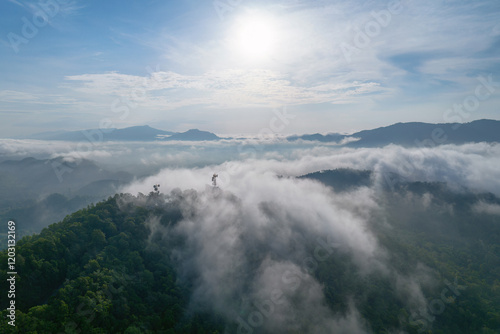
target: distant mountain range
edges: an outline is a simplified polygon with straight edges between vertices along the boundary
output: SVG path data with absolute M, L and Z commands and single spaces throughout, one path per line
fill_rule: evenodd
M 340 143 L 345 140 L 344 146 L 353 147 L 378 147 L 393 144 L 409 147 L 419 146 L 422 147 L 430 147 L 445 144 L 461 144 L 469 142 L 500 142 L 500 121 L 492 120 L 478 120 L 468 123 L 453 123 L 435 124 L 414 122 L 408 123 L 399 123 L 385 127 L 362 131 L 348 135 L 338 134 L 337 133 L 324 135 L 320 134 L 297 135 L 288 137 L 289 141 L 303 140 L 306 141 L 335 142 Z
M 192 129 L 185 132 L 172 134 L 171 136 L 162 139 L 167 140 L 193 141 L 211 141 L 223 139 L 210 132 L 205 131 L 201 131 L 197 129 Z
M 134 176 L 125 172 L 114 172 L 102 169 L 90 160 L 83 160 L 72 162 L 66 161 L 62 158 L 49 159 L 41 160 L 29 157 L 21 160 L 7 160 L 0 163 L 0 221 L 7 221 L 14 218 L 21 226 L 20 231 L 33 233 L 39 231 L 53 221 L 62 219 L 66 215 L 93 202 L 99 201 L 117 192 L 120 187 L 132 181 Z
M 69 162 L 59 158 L 40 160 L 30 157 L 19 160 L 7 160 L 0 163 L 0 210 L 4 204 L 28 198 L 35 198 L 57 192 L 66 195 L 77 196 L 95 195 L 99 197 L 113 195 L 115 189 L 110 185 L 117 187 L 131 181 L 133 176 L 125 172 L 113 172 L 102 169 L 92 161 L 83 159 L 75 162 Z
M 370 130 L 365 130 L 351 134 L 344 134 L 334 133 L 324 135 L 320 133 L 289 136 L 286 140 L 293 141 L 301 140 L 306 141 L 333 142 L 349 147 L 378 147 L 393 144 L 408 147 L 421 146 L 430 147 L 445 144 L 461 144 L 469 142 L 500 142 L 500 121 L 483 119 L 467 123 L 450 123 L 436 124 L 415 122 L 395 124 Z M 108 141 L 212 141 L 224 139 L 210 132 L 193 129 L 180 133 L 155 129 L 147 125 L 118 129 L 109 129 L 105 132 L 101 130 L 89 130 L 65 132 L 52 132 L 40 133 L 25 138 L 27 139 L 77 141 L 99 140 Z
M 94 129 L 78 131 L 71 131 L 67 132 L 61 131 L 40 133 L 26 137 L 26 139 L 51 140 L 72 141 L 145 141 L 168 140 L 194 141 L 215 140 L 222 139 L 213 133 L 192 129 L 182 133 L 161 130 L 146 126 L 137 126 L 120 129 L 115 128 L 102 130 L 98 129 Z

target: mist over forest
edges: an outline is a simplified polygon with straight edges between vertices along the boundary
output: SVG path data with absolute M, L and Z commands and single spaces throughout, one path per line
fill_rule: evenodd
M 296 333 L 434 333 L 494 333 L 499 326 L 498 292 L 500 197 L 500 148 L 497 143 L 474 143 L 428 147 L 405 147 L 393 144 L 381 147 L 356 148 L 317 141 L 255 138 L 194 142 L 102 142 L 92 150 L 81 151 L 71 142 L 20 140 L 2 140 L 2 190 L 2 223 L 15 218 L 19 235 L 32 235 L 17 243 L 22 270 L 34 273 L 18 284 L 32 295 L 21 298 L 19 328 L 66 330 L 76 328 L 125 332 Z M 106 287 L 118 273 L 128 279 L 118 294 L 110 294 Z M 63 305 L 65 311 L 54 320 L 51 314 Z M 86 279 L 86 290 L 74 291 Z M 211 178 L 215 172 L 218 176 L 215 187 Z M 90 310 L 78 310 L 88 303 Z
M 0 0 L 0 334 L 500 334 L 500 0 L 312 0 L 123 1 L 119 0 Z

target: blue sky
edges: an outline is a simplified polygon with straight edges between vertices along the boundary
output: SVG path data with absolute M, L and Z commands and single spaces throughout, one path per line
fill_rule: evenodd
M 347 132 L 407 121 L 441 122 L 454 121 L 466 122 L 483 118 L 500 119 L 500 2 L 496 0 L 482 1 L 441 0 L 377 1 L 278 1 L 234 0 L 208 1 L 153 1 L 5 0 L 0 3 L 0 56 L 0 129 L 2 137 L 17 136 L 46 131 L 87 129 L 103 126 L 123 127 L 148 124 L 161 129 L 179 131 L 198 128 L 222 134 L 256 133 L 268 127 L 277 110 L 285 110 L 291 116 L 279 131 L 284 133 Z

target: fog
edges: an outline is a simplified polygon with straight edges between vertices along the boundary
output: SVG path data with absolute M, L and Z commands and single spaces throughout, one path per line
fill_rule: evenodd
M 182 211 L 182 220 L 173 225 L 162 224 L 158 216 L 151 216 L 147 222 L 151 232 L 150 238 L 172 246 L 169 253 L 164 254 L 174 262 L 180 281 L 193 284 L 189 307 L 192 312 L 209 308 L 229 322 L 226 333 L 278 332 L 299 333 L 371 333 L 370 327 L 360 314 L 359 301 L 347 296 L 345 311 L 333 311 L 328 305 L 323 285 L 313 273 L 334 258 L 348 257 L 360 278 L 376 274 L 388 281 L 399 300 L 409 312 L 421 310 L 425 305 L 424 291 L 436 285 L 437 278 L 432 270 L 420 264 L 409 271 L 402 272 L 391 263 L 398 254 L 392 254 L 377 239 L 376 227 L 387 223 L 383 193 L 400 181 L 445 182 L 454 192 L 489 192 L 500 196 L 500 146 L 496 144 L 445 145 L 433 148 L 408 148 L 392 145 L 381 148 L 344 148 L 337 145 L 300 142 L 241 140 L 192 143 L 104 143 L 90 149 L 80 149 L 72 143 L 5 140 L 0 143 L 3 161 L 34 156 L 40 159 L 60 159 L 69 163 L 75 169 L 88 166 L 80 162 L 89 160 L 111 173 L 126 171 L 133 174 L 134 180 L 109 191 L 135 194 L 152 192 L 154 184 L 160 184 L 162 204 L 173 203 Z M 294 178 L 308 173 L 339 168 L 373 171 L 371 185 L 341 192 L 312 180 Z M 415 208 L 423 212 L 433 206 L 434 194 L 426 193 L 422 195 L 402 195 L 397 201 L 402 204 L 400 215 L 405 215 L 405 208 Z M 500 205 L 479 201 L 472 209 L 481 214 L 500 215 Z M 217 187 L 211 186 L 211 176 L 218 173 Z M 454 210 L 444 204 L 439 209 Z M 61 182 L 72 182 L 69 177 Z
M 259 330 L 270 333 L 277 332 L 324 333 L 369 333 L 368 329 L 361 318 L 354 302 L 350 302 L 347 313 L 334 313 L 327 307 L 321 284 L 311 274 L 320 263 L 337 254 L 348 255 L 358 268 L 360 276 L 375 272 L 392 277 L 398 277 L 395 288 L 408 298 L 409 307 L 422 306 L 422 295 L 419 284 L 412 284 L 412 278 L 396 273 L 389 264 L 384 249 L 379 246 L 368 225 L 367 213 L 377 209 L 372 190 L 366 188 L 340 196 L 314 181 L 279 178 L 269 173 L 259 178 L 258 173 L 250 172 L 231 187 L 232 191 L 207 186 L 200 191 L 175 189 L 165 197 L 167 202 L 175 202 L 181 209 L 184 218 L 173 227 L 161 225 L 158 218 L 152 217 L 148 222 L 154 238 L 160 235 L 165 244 L 176 244 L 170 255 L 176 265 L 181 281 L 192 281 L 194 285 L 190 303 L 192 310 L 210 309 L 224 316 L 227 321 L 236 325 L 227 328 L 226 332 L 248 333 Z M 180 245 L 178 240 L 185 240 Z
M 254 139 L 207 142 L 104 142 L 94 144 L 28 140 L 5 140 L 0 140 L 0 162 L 8 159 L 17 160 L 27 157 L 42 159 L 62 158 L 66 161 L 76 164 L 83 160 L 92 160 L 105 169 L 111 171 L 126 171 L 138 177 L 153 176 L 163 180 L 170 189 L 177 187 L 182 188 L 188 187 L 198 189 L 208 182 L 212 172 L 219 172 L 221 184 L 231 183 L 249 170 L 239 166 L 252 166 L 250 169 L 260 174 L 269 173 L 286 176 L 297 176 L 316 171 L 339 168 L 349 168 L 372 171 L 381 179 L 376 182 L 388 182 L 386 175 L 390 173 L 408 181 L 442 181 L 458 188 L 463 187 L 500 194 L 500 171 L 497 167 L 500 162 L 500 144 L 482 143 L 459 145 L 444 145 L 432 148 L 404 148 L 400 146 L 392 145 L 380 148 L 345 148 L 334 144 L 311 142 L 289 142 L 279 139 L 260 140 Z M 150 191 L 146 189 L 138 190 L 140 182 L 125 188 L 134 191 Z
M 152 222 L 154 233 L 161 233 L 167 242 L 173 238 L 185 237 L 186 245 L 174 252 L 179 271 L 186 277 L 195 277 L 195 291 L 191 300 L 193 308 L 204 306 L 215 310 L 238 325 L 230 330 L 245 334 L 257 329 L 270 333 L 280 331 L 307 333 L 369 333 L 370 329 L 360 316 L 356 303 L 350 300 L 348 312 L 334 313 L 326 305 L 321 285 L 309 271 L 323 255 L 348 254 L 362 275 L 379 274 L 388 279 L 399 297 L 409 311 L 422 310 L 426 302 L 423 291 L 436 285 L 437 279 L 433 271 L 419 263 L 411 272 L 400 273 L 390 262 L 397 254 L 391 254 L 380 245 L 372 229 L 384 219 L 386 209 L 381 192 L 392 187 L 396 181 L 446 182 L 450 189 L 459 193 L 468 190 L 500 194 L 498 162 L 500 158 L 499 145 L 481 143 L 458 146 L 453 145 L 421 149 L 409 149 L 391 145 L 383 148 L 367 149 L 346 149 L 327 145 L 316 147 L 293 147 L 284 154 L 268 150 L 263 153 L 265 160 L 254 152 L 254 159 L 241 155 L 240 160 L 196 168 L 165 168 L 158 173 L 124 187 L 123 192 L 148 192 L 154 183 L 161 183 L 163 192 L 193 189 L 192 193 L 182 196 L 186 218 L 173 229 L 163 228 Z M 350 168 L 374 171 L 372 186 L 341 193 L 310 180 L 299 180 L 292 177 L 316 171 L 337 168 Z M 453 213 L 453 205 L 444 203 L 433 207 L 434 194 L 413 195 L 409 193 L 398 199 L 402 217 L 409 215 L 408 209 L 415 208 L 413 213 L 425 220 L 426 210 Z M 498 204 L 480 203 L 474 206 L 475 211 L 490 214 L 498 214 Z M 219 188 L 210 188 L 210 176 L 215 172 L 219 174 Z M 436 233 L 445 228 L 447 235 L 454 235 L 453 227 L 435 224 Z
M 222 163 L 200 165 L 193 168 L 166 168 L 143 182 L 134 183 L 124 189 L 131 192 L 142 191 L 137 187 L 153 180 L 163 181 L 168 188 L 188 188 L 201 189 L 208 183 L 213 172 L 218 172 L 220 176 L 219 181 L 226 190 L 237 191 L 234 182 L 238 183 L 244 174 L 253 173 L 258 177 L 268 173 L 283 176 L 298 176 L 317 171 L 341 168 L 348 168 L 373 171 L 376 177 L 375 183 L 379 185 L 394 183 L 389 175 L 396 175 L 399 180 L 410 181 L 445 182 L 458 190 L 464 187 L 476 191 L 485 191 L 500 195 L 500 171 L 497 167 L 500 162 L 500 145 L 483 143 L 462 145 L 445 145 L 434 148 L 408 148 L 392 145 L 381 148 L 343 148 L 333 145 L 322 145 L 312 146 L 306 143 L 298 144 L 283 143 L 282 145 L 264 143 L 262 146 L 242 144 L 230 150 L 225 147 L 223 153 L 208 151 L 204 148 L 198 148 L 206 163 L 210 158 L 222 160 Z M 152 158 L 168 159 L 168 154 L 164 156 L 155 150 Z M 154 160 L 143 159 L 142 164 L 157 164 Z

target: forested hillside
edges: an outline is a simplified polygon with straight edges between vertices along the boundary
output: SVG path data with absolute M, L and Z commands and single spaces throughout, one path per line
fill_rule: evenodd
M 201 314 L 188 315 L 186 311 L 189 298 L 189 287 L 185 284 L 179 284 L 163 247 L 157 243 L 154 247 L 148 243 L 149 231 L 144 221 L 152 214 L 161 214 L 166 223 L 180 218 L 175 207 L 167 206 L 155 210 L 150 204 L 124 211 L 118 208 L 117 202 L 127 196 L 118 196 L 70 215 L 61 222 L 43 230 L 41 234 L 23 238 L 17 245 L 17 269 L 19 277 L 16 289 L 17 317 L 15 330 L 5 322 L 1 322 L 1 333 L 141 333 L 145 331 L 169 333 L 216 333 L 218 327 L 216 317 L 208 317 Z M 6 274 L 2 271 L 2 289 L 6 291 Z M 6 252 L 1 252 L 1 262 L 7 263 Z M 2 309 L 7 308 L 6 300 L 2 299 Z M 147 202 L 152 202 L 155 198 L 149 198 Z M 6 310 L 1 317 L 5 318 Z
M 203 226 L 186 229 L 197 222 L 196 217 L 204 213 L 195 207 L 208 204 L 231 203 L 241 208 L 241 200 L 220 189 L 207 189 L 205 193 L 176 190 L 167 195 L 151 193 L 147 196 L 120 194 L 68 216 L 61 222 L 44 229 L 40 234 L 24 238 L 16 244 L 16 266 L 18 274 L 16 286 L 17 327 L 0 322 L 0 333 L 265 333 L 277 332 L 288 333 L 318 332 L 316 323 L 322 314 L 307 315 L 306 308 L 317 288 L 325 295 L 323 309 L 336 316 L 356 319 L 368 333 L 475 333 L 492 334 L 500 331 L 500 216 L 482 208 L 500 204 L 498 198 L 490 194 L 456 193 L 442 184 L 413 183 L 399 185 L 391 192 L 378 195 L 379 208 L 371 213 L 369 229 L 374 233 L 383 250 L 380 260 L 388 263 L 375 270 L 368 270 L 357 263 L 356 254 L 340 246 L 331 249 L 310 267 L 292 256 L 298 248 L 306 254 L 317 254 L 316 236 L 305 230 L 287 244 L 281 240 L 286 237 L 277 232 L 273 239 L 263 239 L 246 231 L 238 217 L 222 210 L 217 217 L 230 222 L 222 229 L 201 237 L 216 241 L 208 246 L 194 243 L 191 234 L 205 231 Z M 274 305 L 247 300 L 257 296 L 249 293 L 263 276 L 263 264 L 271 261 L 284 266 L 288 261 L 301 269 L 289 275 L 283 292 L 290 318 L 289 327 L 276 329 L 272 323 L 282 315 L 278 301 Z M 208 273 L 216 278 L 216 268 L 201 270 L 204 265 L 193 253 L 201 254 L 206 261 L 222 262 L 225 255 L 219 247 L 228 231 L 236 235 L 234 243 L 250 241 L 241 251 L 246 263 L 232 263 L 221 281 L 215 279 L 210 289 L 216 289 L 220 300 L 211 300 L 202 296 L 213 296 L 202 282 Z M 259 203 L 260 214 L 278 220 L 276 203 Z M 422 308 L 411 304 L 412 284 L 420 284 L 423 293 Z M 264 316 L 259 326 L 252 318 L 257 308 Z M 1 289 L 7 292 L 6 273 L 2 270 Z M 2 319 L 6 317 L 7 300 L 2 297 Z M 7 263 L 6 251 L 0 253 L 0 263 Z M 266 235 L 272 234 L 267 226 L 262 226 Z M 298 218 L 287 217 L 291 224 Z M 308 275 L 320 284 L 314 285 Z M 260 298 L 272 298 L 269 293 Z

